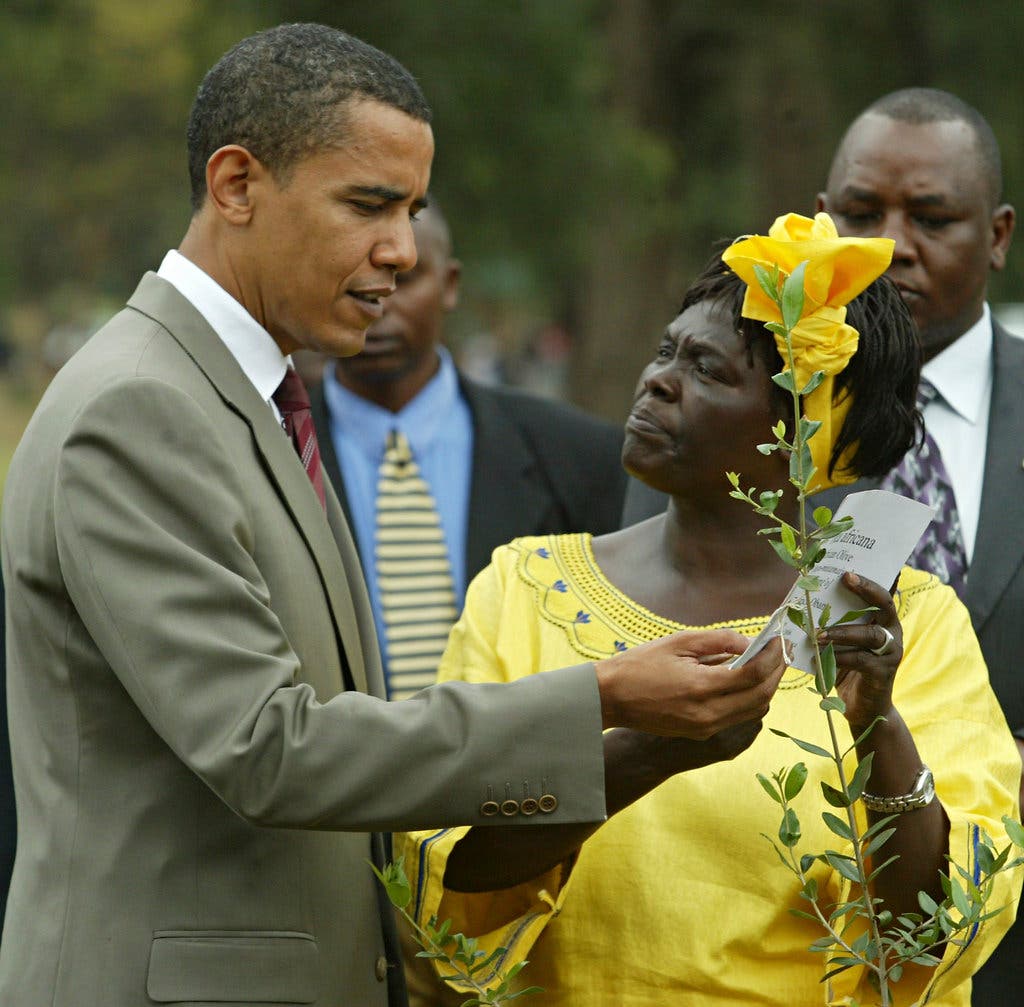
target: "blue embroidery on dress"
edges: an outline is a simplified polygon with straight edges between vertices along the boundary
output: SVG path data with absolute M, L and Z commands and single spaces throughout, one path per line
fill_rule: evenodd
M 590 614 L 582 610 L 579 610 L 576 615 L 574 622 L 578 624 L 588 624 L 591 618 Z
M 560 593 L 566 593 L 568 589 L 566 584 L 562 579 L 558 579 L 551 585 L 554 590 Z

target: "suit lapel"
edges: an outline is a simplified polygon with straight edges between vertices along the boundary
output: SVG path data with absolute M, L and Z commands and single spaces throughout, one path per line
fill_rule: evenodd
M 976 630 L 980 631 L 1015 572 L 1024 560 L 1024 524 L 1020 520 L 1021 503 L 1024 499 L 1024 384 L 1024 341 L 1010 335 L 994 322 L 994 380 L 990 408 L 985 466 L 978 528 L 972 560 L 968 575 L 965 601 Z
M 343 640 L 355 640 L 359 627 L 346 573 L 339 547 L 310 482 L 294 449 L 269 409 L 227 348 L 201 315 L 173 286 L 151 274 L 146 275 L 128 304 L 158 322 L 175 338 L 216 389 L 226 405 L 249 425 L 258 451 L 264 460 L 266 473 L 277 489 L 309 549 L 334 616 L 340 654 L 347 658 L 355 687 L 363 692 L 368 690 L 362 654 L 355 655 L 345 650 Z
M 462 391 L 472 413 L 474 432 L 472 470 L 466 549 L 466 567 L 467 579 L 488 565 L 495 543 L 505 543 L 538 527 L 551 503 L 550 495 L 539 473 L 533 451 L 497 397 L 469 381 L 460 378 Z

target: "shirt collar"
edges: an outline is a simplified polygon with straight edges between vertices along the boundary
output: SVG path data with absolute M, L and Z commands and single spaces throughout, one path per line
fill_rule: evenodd
M 934 358 L 923 366 L 921 374 L 931 382 L 948 405 L 963 418 L 973 424 L 982 422 L 988 387 L 991 380 L 993 358 L 992 343 L 993 339 L 990 309 L 986 302 L 980 320 Z
M 176 250 L 170 250 L 164 258 L 156 275 L 170 282 L 199 311 L 221 339 L 264 400 L 269 402 L 284 376 L 290 359 L 283 354 L 271 335 L 246 311 L 244 307 L 207 273 Z
M 396 429 L 405 434 L 414 454 L 423 454 L 439 436 L 459 397 L 458 376 L 452 357 L 445 347 L 439 346 L 437 352 L 440 363 L 438 371 L 412 400 L 396 414 L 362 398 L 340 384 L 331 365 L 326 368 L 324 374 L 324 395 L 333 423 L 337 423 L 346 437 L 355 443 L 366 456 L 376 460 L 381 459 L 388 433 Z

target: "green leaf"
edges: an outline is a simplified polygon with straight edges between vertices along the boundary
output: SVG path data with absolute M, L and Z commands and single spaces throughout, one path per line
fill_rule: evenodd
M 848 857 L 833 853 L 826 853 L 826 860 L 839 874 L 848 880 L 855 882 L 860 882 L 860 879 L 855 861 Z
M 878 611 L 877 606 L 869 606 L 864 608 L 851 610 L 843 615 L 832 624 L 836 626 L 851 622 L 857 619 L 865 616 L 872 612 Z
M 858 765 L 850 782 L 848 789 L 851 800 L 858 800 L 864 791 L 867 782 L 870 776 L 872 762 L 874 753 L 868 753 Z
M 815 508 L 812 515 L 815 522 L 820 528 L 825 528 L 831 523 L 833 514 L 832 510 L 825 506 L 820 506 Z
M 763 443 L 756 446 L 759 453 L 767 456 L 778 450 L 779 450 L 779 444 Z
M 820 702 L 819 707 L 824 711 L 832 710 L 840 714 L 845 714 L 846 708 L 845 702 L 837 695 L 824 697 Z
M 826 540 L 831 539 L 843 534 L 851 528 L 854 520 L 850 517 L 844 517 L 835 521 L 825 529 L 821 529 L 816 533 L 819 538 Z
M 964 916 L 970 915 L 970 907 L 966 893 L 963 887 L 955 879 L 951 879 L 951 895 L 955 908 Z
M 394 862 L 386 865 L 382 872 L 373 863 L 368 861 L 369 866 L 377 878 L 382 884 L 391 903 L 395 908 L 404 909 L 409 905 L 412 897 L 411 887 L 404 871 L 404 858 L 400 857 Z
M 826 801 L 832 806 L 838 808 L 845 808 L 849 807 L 851 802 L 842 791 L 821 780 L 820 786 Z
M 778 542 L 770 540 L 769 544 L 773 547 L 779 557 L 788 565 L 798 569 L 800 565 L 800 561 L 792 556 L 792 555 L 786 547 L 783 542 Z
M 919 890 L 918 895 L 918 903 L 927 917 L 931 917 L 936 914 L 938 907 L 937 903 L 925 892 Z
M 804 441 L 808 441 L 815 435 L 822 425 L 821 421 L 801 419 L 800 424 L 801 436 Z
M 1016 846 L 1020 847 L 1024 847 L 1024 826 L 1019 822 L 1008 816 L 1003 816 L 1002 821 L 1006 829 L 1007 835 Z
M 803 610 L 795 606 L 787 606 L 787 614 L 790 621 L 801 629 L 804 629 L 805 624 L 804 619 L 804 614 Z
M 811 902 L 816 901 L 818 890 L 818 881 L 814 878 L 808 878 L 801 890 L 801 895 Z
M 796 538 L 794 528 L 788 524 L 784 523 L 780 526 L 782 542 L 791 554 L 796 551 Z
M 784 324 L 777 322 L 765 322 L 765 328 L 770 332 L 782 338 L 788 338 L 788 334 Z
M 831 759 L 831 752 L 827 752 L 819 745 L 813 745 L 809 742 L 805 742 L 786 733 L 782 730 L 778 730 L 774 727 L 768 727 L 769 730 L 780 738 L 786 738 L 799 748 L 801 748 L 812 755 L 818 755 L 825 759 Z
M 807 266 L 806 261 L 799 264 L 786 279 L 783 285 L 781 300 L 781 308 L 783 323 L 790 332 L 797 325 L 801 318 L 803 311 L 805 298 L 804 293 L 804 278 Z
M 778 305 L 780 300 L 780 293 L 778 289 L 778 281 L 779 277 L 777 264 L 773 264 L 771 270 L 767 269 L 759 264 L 754 263 L 754 268 L 755 276 L 759 285 L 767 297 L 774 303 Z
M 784 390 L 791 393 L 795 392 L 795 383 L 792 374 L 788 370 L 776 374 L 772 376 L 772 381 L 778 386 Z
M 787 800 L 792 801 L 801 791 L 808 777 L 808 771 L 807 766 L 801 762 L 794 765 L 785 776 L 784 793 Z
M 995 868 L 995 857 L 991 849 L 983 844 L 979 844 L 976 850 L 976 858 L 978 865 L 983 873 L 987 875 L 991 874 Z
M 844 839 L 852 841 L 854 837 L 851 829 L 848 823 L 839 817 L 828 812 L 822 812 L 822 818 L 825 823 L 832 832 Z
M 757 773 L 756 777 L 758 781 L 767 794 L 777 803 L 781 804 L 782 800 L 776 788 L 775 784 L 761 773 Z
M 835 686 L 837 671 L 835 655 L 833 645 L 830 643 L 820 651 L 820 674 L 822 690 L 823 694 L 832 692 Z
M 811 592 L 816 592 L 820 587 L 820 581 L 818 577 L 803 575 L 797 579 L 797 587 L 801 590 Z
M 727 479 L 733 487 L 739 489 L 740 485 L 740 478 L 738 473 L 734 472 L 726 472 Z
M 780 840 L 785 847 L 790 848 L 794 847 L 800 841 L 801 831 L 800 823 L 796 812 L 791 808 L 787 808 L 784 813 L 782 821 L 780 825 L 778 835 Z
M 826 603 L 818 619 L 818 628 L 823 628 L 828 625 L 831 617 L 831 605 Z
M 805 386 L 798 392 L 802 396 L 808 395 L 820 386 L 825 377 L 824 371 L 815 371 Z
M 869 857 L 873 856 L 895 832 L 895 828 L 888 828 L 875 835 L 867 844 L 864 848 L 864 856 Z

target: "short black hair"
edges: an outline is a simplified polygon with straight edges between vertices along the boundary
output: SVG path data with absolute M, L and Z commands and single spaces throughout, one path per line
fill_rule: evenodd
M 979 111 L 951 93 L 933 88 L 916 87 L 898 90 L 884 95 L 869 106 L 857 120 L 868 114 L 875 114 L 913 125 L 957 121 L 965 123 L 974 135 L 980 166 L 984 174 L 989 196 L 993 207 L 1001 202 L 1003 188 L 1001 154 L 999 145 L 991 126 Z
M 859 477 L 881 477 L 890 471 L 919 438 L 923 429 L 915 404 L 921 364 L 921 347 L 914 323 L 894 283 L 884 276 L 876 280 L 847 306 L 847 323 L 859 330 L 858 348 L 844 370 L 836 378 L 834 396 L 849 392 L 853 399 L 828 463 L 830 476 L 847 447 L 855 446 L 849 462 L 851 473 Z M 772 375 L 784 366 L 773 336 L 761 322 L 743 317 L 741 312 L 746 288 L 744 280 L 722 263 L 720 252 L 715 255 L 687 291 L 679 313 L 698 303 L 712 302 L 722 310 L 746 342 L 748 353 L 759 355 Z M 780 417 L 791 416 L 791 396 L 773 383 L 771 387 Z
M 206 163 L 216 150 L 231 143 L 245 147 L 283 184 L 296 161 L 313 152 L 338 146 L 344 139 L 344 102 L 360 98 L 374 99 L 429 124 L 433 113 L 414 77 L 393 57 L 338 29 L 314 23 L 284 24 L 243 39 L 220 58 L 205 76 L 192 107 L 187 132 L 192 210 L 197 211 L 206 199 Z

